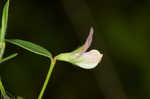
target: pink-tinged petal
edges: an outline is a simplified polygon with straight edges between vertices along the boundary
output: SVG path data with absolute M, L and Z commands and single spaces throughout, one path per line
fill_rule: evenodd
M 104 54 L 102 54 L 97 50 L 91 50 L 91 51 L 84 53 L 79 57 L 79 60 L 82 60 L 79 62 L 77 62 L 73 64 L 77 65 L 82 68 L 86 69 L 90 69 L 95 68 L 102 59 L 103 55 Z
M 87 50 L 90 46 L 92 42 L 93 35 L 94 31 L 94 29 L 95 28 L 91 27 L 89 33 L 88 37 L 87 37 L 86 41 L 83 46 L 82 50 L 74 55 L 73 57 L 76 58 L 78 57 L 87 51 Z
M 94 30 L 93 26 L 92 28 L 91 26 L 90 31 L 88 37 L 84 45 L 82 46 L 84 46 L 82 52 L 83 53 L 87 51 L 87 50 L 90 46 L 92 42 L 92 41 Z

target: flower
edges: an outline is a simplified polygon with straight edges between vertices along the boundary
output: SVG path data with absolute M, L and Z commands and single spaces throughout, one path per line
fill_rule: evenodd
M 68 62 L 80 67 L 84 69 L 90 69 L 95 68 L 102 59 L 103 55 L 104 54 L 102 54 L 97 50 L 94 49 L 90 51 L 86 52 L 87 50 L 90 46 L 92 42 L 92 39 L 94 31 L 94 30 L 92 26 L 90 29 L 89 35 L 84 45 L 72 52 L 59 54 L 60 55 L 56 56 L 56 59 L 59 60 Z

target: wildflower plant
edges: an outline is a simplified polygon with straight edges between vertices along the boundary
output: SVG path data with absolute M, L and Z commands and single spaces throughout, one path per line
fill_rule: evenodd
M 19 54 L 15 53 L 5 58 L 3 58 L 4 53 L 5 49 L 5 43 L 7 42 L 25 49 L 36 54 L 41 55 L 47 58 L 49 58 L 50 62 L 51 63 L 45 80 L 42 88 L 39 94 L 38 99 L 42 99 L 44 93 L 47 86 L 53 70 L 55 66 L 56 61 L 63 61 L 68 62 L 73 64 L 73 66 L 77 66 L 84 69 L 92 69 L 96 67 L 101 60 L 103 56 L 99 51 L 94 49 L 90 51 L 87 51 L 90 46 L 91 45 L 94 31 L 93 27 L 90 28 L 90 31 L 88 36 L 85 42 L 82 46 L 75 50 L 71 52 L 66 53 L 62 53 L 54 57 L 52 55 L 48 50 L 38 45 L 31 42 L 17 39 L 5 39 L 5 37 L 7 26 L 8 16 L 9 4 L 9 0 L 7 0 L 7 1 L 3 9 L 2 20 L 2 22 L 0 30 L 0 63 L 1 63 L 13 58 Z M 0 81 L 0 90 L 3 98 L 6 99 L 11 99 L 11 97 L 7 95 L 6 91 L 5 90 L 1 80 Z M 21 99 L 23 98 L 18 96 L 17 99 Z

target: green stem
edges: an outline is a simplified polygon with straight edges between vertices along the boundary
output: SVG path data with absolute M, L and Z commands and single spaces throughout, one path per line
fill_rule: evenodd
M 47 75 L 44 83 L 40 93 L 38 97 L 38 99 L 42 99 L 44 93 L 48 84 L 50 78 L 55 65 L 56 61 L 56 59 L 51 59 L 51 64 Z
M 5 49 L 5 42 L 4 42 L 0 44 L 1 49 L 0 50 L 0 61 L 2 59 Z M 0 82 L 0 90 L 3 97 L 6 96 L 6 92 L 3 85 L 1 79 Z
M 0 61 L 2 59 L 5 49 L 5 42 L 2 42 L 0 45 Z
M 1 79 L 0 82 L 0 89 L 2 96 L 6 96 L 6 93 L 3 85 Z

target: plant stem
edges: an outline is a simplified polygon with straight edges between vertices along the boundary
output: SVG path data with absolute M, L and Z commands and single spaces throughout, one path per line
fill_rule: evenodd
M 0 82 L 0 88 L 2 96 L 6 96 L 6 93 L 3 85 L 1 79 Z
M 5 49 L 5 42 L 3 42 L 0 47 L 1 47 L 0 52 L 0 61 L 2 59 Z M 6 96 L 6 92 L 3 85 L 1 79 L 0 82 L 0 90 L 3 97 Z
M 50 78 L 55 65 L 56 61 L 55 57 L 54 59 L 51 59 L 51 65 L 50 65 L 48 73 L 45 80 L 42 88 L 40 93 L 38 97 L 38 99 L 42 99 L 44 93 L 48 84 Z
M 5 49 L 5 42 L 2 42 L 0 45 L 0 61 L 2 59 Z

